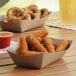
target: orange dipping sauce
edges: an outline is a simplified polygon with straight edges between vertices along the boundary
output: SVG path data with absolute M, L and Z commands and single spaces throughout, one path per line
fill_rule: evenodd
M 11 41 L 13 34 L 14 33 L 10 32 L 9 32 L 4 31 L 0 32 L 0 49 L 3 49 L 9 46 L 10 46 Z

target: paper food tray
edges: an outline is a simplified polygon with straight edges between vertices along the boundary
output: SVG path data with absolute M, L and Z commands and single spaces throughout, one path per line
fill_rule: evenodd
M 47 19 L 49 15 L 46 16 L 38 20 L 37 19 L 31 20 L 19 20 L 6 23 L 1 20 L 4 20 L 6 16 L 2 15 L 1 17 L 0 15 L 0 27 L 4 28 L 2 29 L 4 30 L 8 31 L 6 30 L 10 31 L 17 32 L 23 32 L 37 27 L 42 26 L 43 26 Z
M 61 52 L 51 53 L 43 53 L 36 55 L 27 56 L 19 55 L 15 54 L 15 53 L 17 50 L 19 46 L 19 44 L 14 45 L 8 48 L 7 47 L 8 52 L 13 60 L 15 64 L 28 67 L 39 68 L 39 69 L 44 67 L 49 64 L 50 64 L 64 56 L 64 55 L 70 46 L 72 42 L 71 40 L 67 40 L 69 41 L 69 44 L 68 48 L 65 48 L 67 49 Z M 58 39 L 52 39 L 57 43 L 59 43 L 61 41 Z

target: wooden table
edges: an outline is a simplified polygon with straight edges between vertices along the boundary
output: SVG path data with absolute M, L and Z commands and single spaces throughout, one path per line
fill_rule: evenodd
M 55 38 L 62 39 L 66 39 L 73 40 L 72 44 L 68 51 L 67 52 L 64 57 L 53 63 L 49 65 L 42 69 L 38 69 L 26 68 L 15 65 L 7 53 L 2 55 L 0 55 L 0 76 L 75 76 L 76 74 L 76 31 L 61 29 L 51 27 L 45 26 L 46 27 L 42 27 L 28 31 L 29 32 L 19 33 L 14 33 L 13 39 L 14 41 L 18 41 L 20 36 L 22 35 L 26 35 L 33 32 L 38 30 L 45 29 L 49 32 L 49 36 Z

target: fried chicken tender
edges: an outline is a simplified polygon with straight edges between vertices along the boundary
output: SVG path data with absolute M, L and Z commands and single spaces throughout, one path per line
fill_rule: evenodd
M 20 37 L 20 44 L 19 48 L 17 52 L 17 54 L 21 55 L 25 55 L 24 54 L 28 49 L 28 47 L 27 42 L 25 37 Z
M 68 45 L 69 44 L 67 40 L 61 40 L 59 44 L 56 49 L 56 52 L 58 52 L 62 51 L 66 49 Z
M 50 39 L 51 41 L 54 46 L 54 49 L 58 48 L 57 47 L 57 45 L 51 37 Z
M 38 41 L 36 37 L 35 37 L 31 34 L 27 36 L 27 41 L 29 45 L 33 45 L 32 46 L 36 51 L 43 52 L 47 52 L 46 48 Z
M 20 46 L 17 52 L 18 55 L 34 55 L 42 53 L 40 52 L 32 51 L 28 51 L 28 47 L 27 42 L 25 38 L 26 37 L 20 37 Z
M 40 41 L 38 42 L 42 42 L 42 38 L 39 37 L 35 37 Z
M 52 41 L 49 37 L 45 37 L 45 39 L 44 37 L 42 42 L 44 46 L 47 50 L 49 53 L 54 53 L 55 51 L 54 46 Z
M 41 30 L 38 32 L 36 32 L 31 35 L 35 36 L 37 38 L 38 37 L 43 38 L 47 36 L 48 34 L 49 33 L 45 30 Z

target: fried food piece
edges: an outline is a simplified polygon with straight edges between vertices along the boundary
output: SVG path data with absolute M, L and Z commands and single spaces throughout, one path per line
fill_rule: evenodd
M 31 5 L 26 8 L 38 8 L 38 6 L 34 4 L 31 4 Z
M 62 51 L 66 49 L 68 45 L 69 44 L 67 40 L 61 40 L 59 44 L 56 49 L 56 52 L 58 52 Z
M 24 55 L 25 52 L 28 51 L 28 47 L 27 42 L 25 37 L 20 37 L 20 46 L 17 52 L 17 54 L 22 55 Z
M 34 50 L 35 52 L 35 48 L 33 47 L 29 44 L 28 45 L 29 48 L 27 48 L 31 51 Z
M 38 37 L 43 38 L 47 36 L 48 34 L 49 33 L 45 30 L 41 30 L 38 32 L 36 32 L 31 35 L 35 36 L 37 38 Z
M 41 15 L 37 13 L 35 13 L 31 15 L 31 18 L 32 20 L 35 19 L 39 20 Z
M 31 20 L 35 19 L 39 20 L 41 15 L 41 13 L 40 12 L 36 13 L 35 12 L 37 11 L 31 11 L 31 9 L 29 13 L 31 17 Z
M 39 11 L 41 11 L 41 18 L 44 17 L 49 14 L 49 12 L 47 8 L 43 8 Z
M 21 8 L 27 13 L 30 11 L 26 8 Z
M 48 32 L 45 30 L 40 30 L 39 32 L 35 32 L 31 34 L 36 37 L 39 41 L 40 42 L 42 42 L 42 38 L 43 38 L 48 35 Z
M 20 37 L 20 46 L 17 52 L 18 55 L 36 55 L 42 53 L 40 52 L 32 51 L 28 51 L 28 47 L 27 42 L 25 38 L 26 37 Z
M 54 53 L 55 51 L 54 46 L 51 39 L 49 37 L 45 37 L 45 39 L 44 37 L 42 42 L 44 46 L 47 50 L 49 53 Z
M 26 14 L 23 19 L 24 20 L 31 20 L 31 18 L 30 14 L 26 13 Z
M 30 45 L 36 50 L 40 52 L 47 52 L 46 48 L 36 39 L 38 38 L 36 38 L 31 34 L 27 36 L 27 41 L 29 45 Z
M 28 49 L 32 51 L 33 50 L 35 50 L 33 46 L 32 48 L 32 45 L 28 44 Z M 36 37 L 39 42 L 41 43 L 42 42 L 42 38 L 38 37 Z
M 33 48 L 32 45 L 29 44 L 29 46 L 28 44 L 29 50 L 35 50 L 34 46 Z M 40 37 L 37 37 L 37 39 L 41 44 L 42 40 Z
M 14 8 L 10 8 L 7 12 L 7 17 L 12 20 L 20 20 L 24 18 L 25 16 L 25 12 L 21 9 L 17 7 L 12 7 Z
M 38 37 L 36 38 L 40 41 L 38 42 L 42 42 L 42 38 Z
M 57 48 L 57 44 L 55 43 L 53 39 L 50 38 L 51 41 L 54 46 L 54 50 L 55 49 Z

